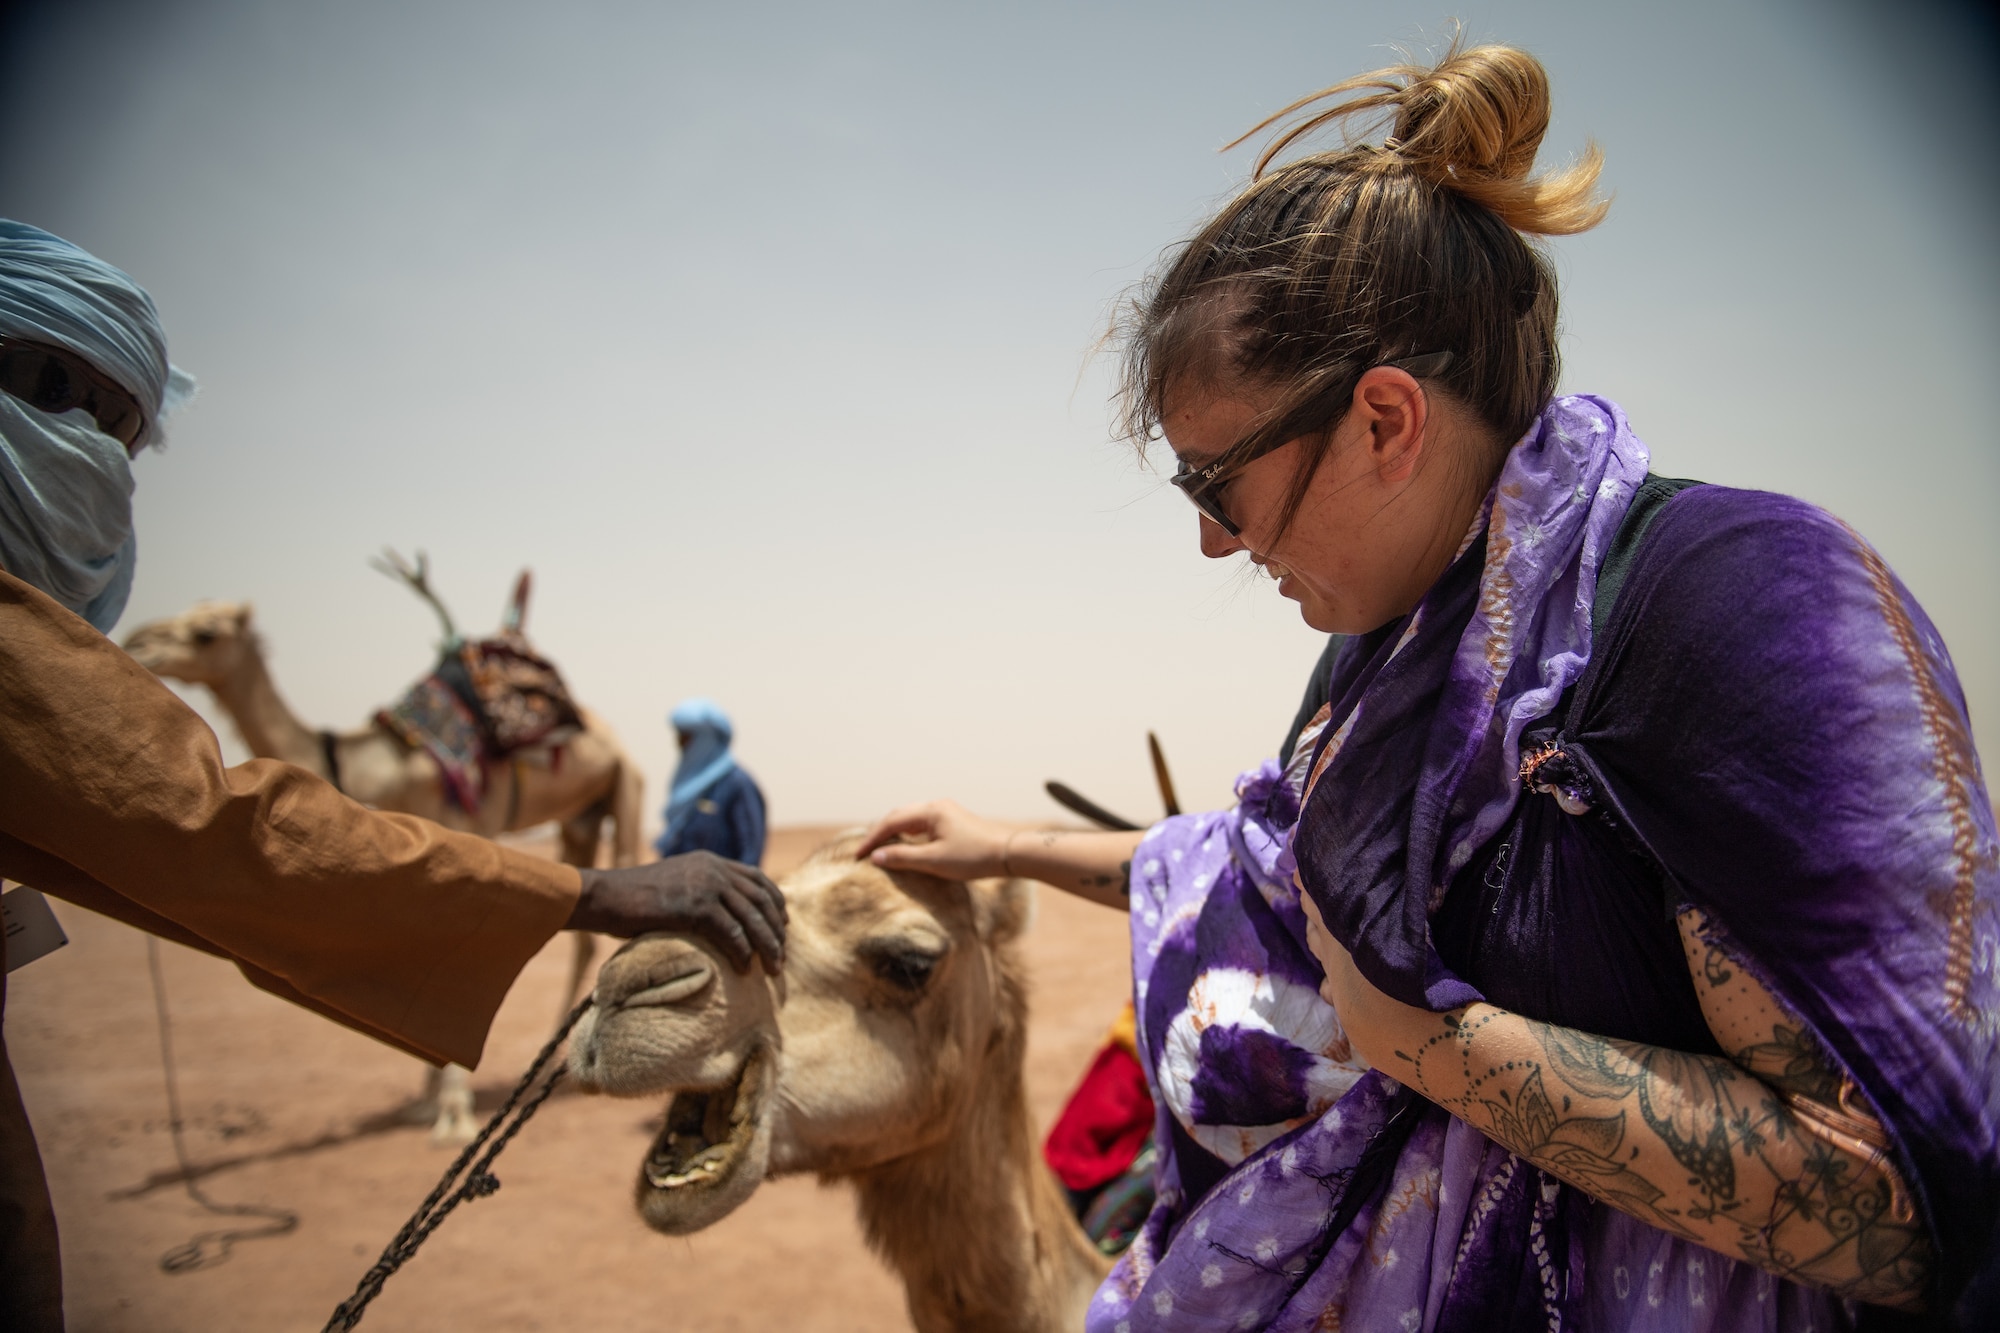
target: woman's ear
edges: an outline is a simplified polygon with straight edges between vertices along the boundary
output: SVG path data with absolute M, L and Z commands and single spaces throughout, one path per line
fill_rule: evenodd
M 1427 397 L 1418 382 L 1404 370 L 1390 366 L 1376 366 L 1365 372 L 1356 386 L 1353 411 L 1368 431 L 1368 447 L 1379 479 L 1389 485 L 1408 483 L 1426 446 L 1429 417 Z

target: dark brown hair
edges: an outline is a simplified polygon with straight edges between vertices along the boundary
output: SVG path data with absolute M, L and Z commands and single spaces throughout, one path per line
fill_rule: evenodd
M 1243 139 L 1285 121 L 1258 159 L 1249 185 L 1154 274 L 1122 311 L 1114 335 L 1123 344 L 1122 427 L 1140 447 L 1159 436 L 1169 392 L 1248 387 L 1277 395 L 1233 454 L 1301 437 L 1307 448 L 1279 522 L 1290 523 L 1365 370 L 1401 358 L 1449 350 L 1453 360 L 1425 386 L 1454 396 L 1509 447 L 1525 433 L 1552 395 L 1558 376 L 1556 280 L 1533 236 L 1580 232 L 1599 222 L 1609 205 L 1594 196 L 1602 155 L 1592 145 L 1580 162 L 1552 175 L 1529 177 L 1549 116 L 1548 75 L 1532 55 L 1501 45 L 1462 50 L 1456 41 L 1433 67 L 1406 64 L 1367 73 L 1301 99 L 1255 126 Z M 1328 125 L 1344 129 L 1342 148 L 1271 165 L 1296 140 Z M 1386 124 L 1391 133 L 1377 145 L 1356 139 Z

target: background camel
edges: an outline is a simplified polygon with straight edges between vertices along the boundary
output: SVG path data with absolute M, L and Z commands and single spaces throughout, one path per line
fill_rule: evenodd
M 319 731 L 303 723 L 284 701 L 272 679 L 248 603 L 201 602 L 181 615 L 146 623 L 131 633 L 123 645 L 136 660 L 159 676 L 209 688 L 253 755 L 286 761 L 336 783 L 348 796 L 374 808 L 419 815 L 449 827 L 489 837 L 554 821 L 558 826 L 561 860 L 579 866 L 596 865 L 603 823 L 611 820 L 611 864 L 620 867 L 639 863 L 643 775 L 600 719 L 580 708 L 585 728 L 556 747 L 529 748 L 511 756 L 492 770 L 476 809 L 466 810 L 449 796 L 438 761 L 374 723 L 340 733 Z M 476 1132 L 469 1078 L 461 1067 L 431 1070 L 416 1114 L 434 1119 L 434 1136 L 440 1141 L 468 1141 Z M 579 991 L 593 961 L 594 937 L 576 932 L 569 995 Z M 519 626 L 518 602 L 509 623 Z
M 1022 881 L 949 882 L 915 874 L 891 874 L 852 859 L 857 837 L 824 847 L 782 882 L 791 915 L 783 977 L 737 973 L 699 940 L 673 935 L 642 936 L 608 959 L 571 1047 L 571 1067 L 583 1086 L 625 1097 L 670 1092 L 664 1123 L 640 1172 L 636 1201 L 647 1223 L 672 1235 L 700 1230 L 739 1206 L 766 1177 L 805 1171 L 854 1183 L 868 1241 L 904 1279 L 912 1321 L 922 1333 L 956 1330 L 1080 1331 L 1091 1295 L 1110 1266 L 1080 1230 L 1040 1155 L 1023 1088 L 1028 993 L 1015 943 L 1032 913 L 1031 887 Z

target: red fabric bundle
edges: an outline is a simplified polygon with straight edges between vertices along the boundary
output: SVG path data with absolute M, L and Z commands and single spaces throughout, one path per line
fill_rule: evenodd
M 1121 1174 L 1133 1161 L 1154 1127 L 1154 1108 L 1140 1064 L 1127 1045 L 1113 1038 L 1097 1055 L 1080 1084 L 1051 1129 L 1043 1147 L 1046 1162 L 1069 1189 L 1081 1192 L 1096 1189 Z

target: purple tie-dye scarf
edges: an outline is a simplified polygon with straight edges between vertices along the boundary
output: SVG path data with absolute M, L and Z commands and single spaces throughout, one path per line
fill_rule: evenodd
M 1647 472 L 1648 452 L 1615 404 L 1589 395 L 1554 399 L 1525 438 L 1511 450 L 1487 502 L 1484 548 L 1474 543 L 1392 636 L 1371 635 L 1350 645 L 1359 652 L 1376 643 L 1375 656 L 1332 703 L 1332 727 L 1313 763 L 1304 821 L 1320 823 L 1316 845 L 1338 844 L 1338 859 L 1305 859 L 1297 867 L 1303 885 L 1367 979 L 1396 999 L 1440 1011 L 1481 999 L 1475 988 L 1446 970 L 1430 941 L 1429 921 L 1452 877 L 1504 824 L 1520 797 L 1521 736 L 1528 726 L 1549 715 L 1588 663 L 1597 574 Z M 1464 564 L 1484 549 L 1474 608 L 1461 636 L 1426 635 L 1428 623 L 1454 624 L 1451 610 L 1472 593 Z M 1310 791 L 1323 780 L 1331 791 L 1370 793 L 1370 800 L 1310 801 Z
M 1297 887 L 1280 864 L 1298 809 L 1303 763 L 1283 774 L 1270 761 L 1240 777 L 1233 809 L 1167 819 L 1146 833 L 1133 860 L 1131 915 L 1139 1046 L 1156 1100 L 1155 1207 L 1089 1307 L 1089 1333 L 1206 1333 L 1210 1330 L 1419 1332 L 1508 1326 L 1617 1328 L 1627 1333 L 1836 1333 L 1845 1326 L 1833 1301 L 1559 1189 L 1551 1177 L 1352 1058 L 1336 1013 L 1315 991 L 1321 970 L 1307 949 Z M 1354 1183 L 1356 1173 L 1386 1145 L 1380 1187 Z M 1187 1159 L 1207 1153 L 1226 1168 L 1218 1181 L 1213 1164 Z M 1523 1248 L 1535 1281 L 1522 1290 Z

